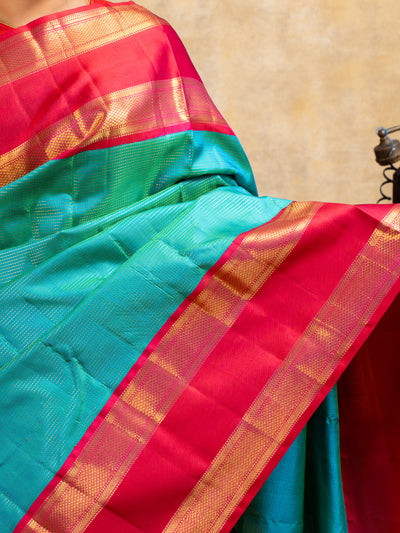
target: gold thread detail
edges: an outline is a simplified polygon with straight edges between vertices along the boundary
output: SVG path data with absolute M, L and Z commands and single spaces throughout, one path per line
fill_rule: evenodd
M 164 20 L 150 13 L 146 9 L 134 4 L 108 7 L 102 6 L 66 15 L 58 19 L 47 21 L 26 31 L 18 33 L 0 42 L 0 87 L 32 74 L 36 73 L 74 57 L 141 32 L 147 29 L 165 24 Z M 14 50 L 20 51 L 17 55 Z
M 83 149 L 97 142 L 138 134 L 187 123 L 192 124 L 205 123 L 223 126 L 227 124 L 213 105 L 210 98 L 201 82 L 190 78 L 175 78 L 170 80 L 149 82 L 117 91 L 90 101 L 71 114 L 45 129 L 14 149 L 0 156 L 0 186 L 3 186 L 25 175 L 32 170 L 70 150 Z M 185 92 L 190 93 L 190 98 L 186 99 Z
M 331 295 L 249 409 L 243 419 L 213 461 L 210 467 L 164 529 L 163 533 L 177 533 L 189 531 L 193 533 L 216 533 L 220 531 L 247 492 L 276 453 L 289 433 L 360 333 L 400 274 L 400 213 L 398 208 L 393 208 L 376 229 L 362 251 L 354 261 Z
M 209 281 L 206 286 L 178 318 L 165 335 L 92 436 L 72 466 L 23 531 L 33 533 L 41 533 L 40 527 L 48 528 L 54 533 L 82 533 L 94 519 L 114 493 L 158 426 L 211 352 L 253 296 L 294 248 L 320 206 L 316 203 L 293 203 L 288 206 L 277 219 L 248 233 L 238 248 Z M 184 345 L 181 332 L 185 332 L 190 344 Z M 217 294 L 214 303 L 209 301 Z

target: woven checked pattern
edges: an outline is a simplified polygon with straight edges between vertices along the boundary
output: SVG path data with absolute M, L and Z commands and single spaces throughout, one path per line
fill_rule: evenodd
M 0 87 L 65 61 L 71 58 L 138 33 L 155 26 L 165 24 L 164 20 L 157 17 L 139 6 L 128 5 L 114 6 L 112 10 L 103 6 L 94 6 L 89 10 L 68 14 L 59 19 L 48 21 L 36 26 L 30 30 L 18 33 L 0 42 Z
M 43 130 L 13 150 L 0 156 L 0 187 L 28 173 L 39 166 L 68 152 L 93 148 L 101 142 L 122 139 L 133 141 L 139 135 L 149 137 L 178 129 L 185 129 L 206 124 L 224 127 L 226 123 L 212 103 L 203 85 L 195 80 L 177 78 L 170 80 L 151 82 L 130 88 L 95 99 L 56 123 Z M 185 91 L 190 88 L 190 100 L 186 102 Z
M 369 241 L 350 267 L 344 277 L 277 370 L 243 418 L 242 422 L 236 429 L 216 457 L 210 467 L 166 527 L 163 533 L 182 532 L 219 532 L 248 490 L 280 447 L 289 433 L 304 413 L 307 407 L 339 363 L 375 311 L 387 292 L 400 275 L 400 265 L 397 258 L 400 252 L 400 215 L 397 209 L 393 209 L 374 232 Z
M 199 368 L 244 308 L 247 302 L 295 246 L 319 206 L 305 203 L 287 209 L 284 215 L 271 225 L 260 227 L 246 234 L 242 243 L 227 262 L 209 279 L 204 287 L 168 330 L 166 334 L 152 351 L 139 371 L 127 385 L 121 396 L 96 430 L 67 473 L 30 522 L 22 531 L 31 533 L 46 530 L 58 533 L 67 531 L 82 532 L 110 498 L 156 429 Z M 267 238 L 269 242 L 269 248 L 264 245 Z

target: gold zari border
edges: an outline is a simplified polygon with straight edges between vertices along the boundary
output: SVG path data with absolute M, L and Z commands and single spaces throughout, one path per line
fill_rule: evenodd
M 0 42 L 0 87 L 30 75 L 41 71 L 76 56 L 136 34 L 150 28 L 166 24 L 164 20 L 153 15 L 143 8 L 137 5 L 116 5 L 111 9 L 104 6 L 98 6 L 45 22 L 29 30 L 19 33 Z M 16 48 L 20 53 L 15 53 Z
M 217 456 L 208 470 L 178 510 L 165 529 L 163 533 L 185 533 L 219 532 L 245 495 L 264 469 L 301 416 L 363 329 L 391 287 L 400 275 L 400 213 L 398 208 L 393 208 L 374 232 L 362 251 L 350 267 L 327 301 L 307 328 L 270 381 L 266 385 Z
M 71 114 L 45 129 L 14 149 L 0 156 L 0 187 L 12 182 L 45 163 L 58 157 L 69 150 L 83 149 L 97 142 L 116 139 L 127 136 L 188 123 L 210 124 L 225 126 L 225 121 L 213 105 L 209 96 L 201 82 L 190 78 L 175 78 L 171 80 L 149 82 L 112 93 L 89 102 Z
M 277 220 L 248 232 L 241 244 L 208 282 L 193 301 L 177 319 L 148 358 L 87 443 L 68 472 L 24 529 L 23 533 L 47 533 L 47 528 L 53 533 L 71 532 L 82 533 L 107 503 L 169 410 L 211 352 L 253 296 L 295 247 L 320 205 L 316 203 L 294 203 L 285 209 Z M 190 339 L 190 344 L 184 344 L 183 339 Z

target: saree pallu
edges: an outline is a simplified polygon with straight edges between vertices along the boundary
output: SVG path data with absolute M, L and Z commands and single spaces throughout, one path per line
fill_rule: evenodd
M 286 532 L 345 531 L 356 532 L 395 532 L 400 517 L 396 508 L 399 431 L 393 419 L 398 413 L 396 337 L 400 262 L 400 209 L 395 206 L 346 206 L 258 197 L 250 166 L 234 134 L 212 103 L 181 42 L 167 23 L 132 2 L 99 2 L 39 19 L 26 26 L 4 31 L 0 37 L 0 120 L 0 379 L 1 383 L 0 532 L 68 533 L 117 531 L 124 533 L 251 531 Z M 355 363 L 339 386 L 343 448 L 344 507 L 339 457 L 336 389 L 329 392 L 356 353 Z M 301 507 L 290 524 L 282 508 L 290 514 L 300 499 Z M 301 520 L 304 501 L 314 516 Z M 257 524 L 251 517 L 257 508 L 261 518 Z M 285 502 L 291 489 L 296 502 Z M 246 514 L 236 522 L 255 496 Z

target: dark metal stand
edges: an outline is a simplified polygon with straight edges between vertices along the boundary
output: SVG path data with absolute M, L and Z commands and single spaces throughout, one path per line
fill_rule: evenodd
M 391 201 L 394 203 L 400 203 L 400 168 L 395 168 L 394 163 L 400 161 L 400 142 L 396 139 L 392 139 L 389 134 L 400 130 L 400 126 L 396 126 L 388 129 L 382 127 L 377 129 L 377 134 L 380 139 L 380 143 L 374 149 L 376 160 L 380 165 L 384 166 L 389 165 L 384 169 L 383 173 L 385 180 L 380 187 L 381 197 L 378 201 L 378 203 L 386 200 Z M 392 198 L 385 193 L 386 186 L 389 182 L 393 184 L 393 193 Z M 388 172 L 393 172 L 392 177 L 388 177 Z
M 393 198 L 392 196 L 393 203 L 400 203 L 400 168 L 399 168 L 394 172 L 393 177 Z

